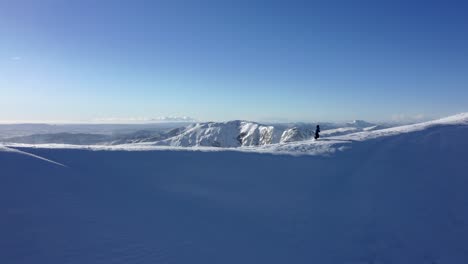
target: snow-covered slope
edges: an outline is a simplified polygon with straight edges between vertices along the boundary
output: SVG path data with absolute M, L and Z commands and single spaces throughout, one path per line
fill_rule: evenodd
M 342 135 L 353 133 L 360 131 L 362 131 L 361 129 L 354 127 L 341 127 L 339 128 L 324 130 L 320 133 L 321 137 L 329 137 L 333 136 Z
M 157 150 L 153 151 L 92 151 L 85 149 L 20 148 L 17 153 L 3 147 L 0 156 L 0 263 L 18 264 L 23 263 L 175 263 L 261 263 L 278 264 L 289 263 L 352 264 L 387 263 L 410 264 L 468 263 L 468 161 L 468 114 L 431 122 L 379 131 L 360 132 L 350 135 L 297 142 L 237 148 L 242 151 L 260 151 L 268 146 L 274 151 L 286 150 L 307 153 L 343 148 L 348 150 L 327 157 L 319 156 L 264 155 L 237 151 L 223 151 L 218 147 L 216 152 Z M 23 154 L 26 153 L 68 165 L 61 166 Z M 131 150 L 130 145 L 122 149 Z
M 314 130 L 306 128 L 297 127 L 293 127 L 285 130 L 283 132 L 279 143 L 287 143 L 292 142 L 301 141 L 312 138 L 314 134 Z M 273 143 L 277 143 L 279 142 L 275 142 Z
M 412 132 L 419 131 L 433 127 L 437 126 L 458 125 L 468 125 L 468 112 L 459 114 L 436 120 L 420 123 L 408 125 L 376 130 L 370 131 L 366 131 L 336 138 L 340 139 L 357 140 L 361 141 L 369 139 L 400 134 Z
M 389 127 L 387 126 L 374 124 L 361 120 L 354 120 L 354 121 L 344 124 L 336 128 L 327 129 L 323 129 L 322 133 L 321 131 L 321 136 L 329 137 L 334 136 L 345 135 L 358 132 L 365 131 L 370 131 L 384 129 Z
M 321 133 L 323 137 L 317 141 L 313 139 L 289 143 L 284 143 L 262 146 L 255 149 L 255 151 L 261 152 L 278 153 L 303 154 L 316 155 L 329 154 L 348 149 L 356 145 L 356 143 L 365 141 L 393 136 L 430 129 L 434 127 L 453 126 L 468 126 L 468 113 L 460 114 L 428 122 L 382 129 L 376 130 L 368 130 L 355 133 L 351 133 L 339 136 L 328 136 L 325 130 Z
M 10 148 L 3 146 L 0 145 L 0 154 L 1 152 L 6 153 L 12 153 L 18 155 L 30 157 L 50 163 L 61 166 L 66 167 L 66 166 L 62 164 L 46 158 L 33 154 L 13 148 Z M 0 170 L 1 172 L 1 167 Z

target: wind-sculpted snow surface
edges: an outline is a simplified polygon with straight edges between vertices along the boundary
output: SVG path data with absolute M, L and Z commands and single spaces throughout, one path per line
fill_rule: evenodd
M 278 145 L 327 153 L 334 149 L 348 147 L 346 151 L 323 156 L 272 155 L 234 151 L 209 152 L 160 150 L 156 151 L 93 151 L 82 149 L 21 148 L 15 151 L 2 147 L 0 153 L 0 263 L 89 263 L 305 263 L 337 264 L 346 263 L 468 263 L 468 161 L 468 124 L 464 116 L 455 119 L 390 130 L 379 135 L 359 134 L 343 139 L 324 140 Z M 63 167 L 34 157 L 40 157 L 67 165 Z

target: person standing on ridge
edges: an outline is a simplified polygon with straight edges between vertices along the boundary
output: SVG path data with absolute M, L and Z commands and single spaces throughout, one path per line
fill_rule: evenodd
M 320 127 L 318 124 L 316 127 L 314 139 L 317 140 L 320 136 L 319 135 L 320 131 Z

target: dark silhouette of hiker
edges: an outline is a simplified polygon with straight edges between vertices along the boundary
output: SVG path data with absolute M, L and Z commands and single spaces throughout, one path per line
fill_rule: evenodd
M 320 136 L 319 134 L 320 132 L 320 127 L 318 124 L 316 127 L 315 134 L 314 138 L 317 140 Z

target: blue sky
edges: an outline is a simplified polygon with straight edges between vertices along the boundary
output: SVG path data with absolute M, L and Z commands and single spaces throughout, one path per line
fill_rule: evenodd
M 224 120 L 235 119 L 296 121 L 365 119 L 370 120 L 421 119 L 468 111 L 468 4 L 464 1 L 228 1 L 130 1 L 0 0 L 0 120 L 7 121 L 85 121 L 110 118 L 120 119 L 165 116 L 189 116 L 202 120 Z

